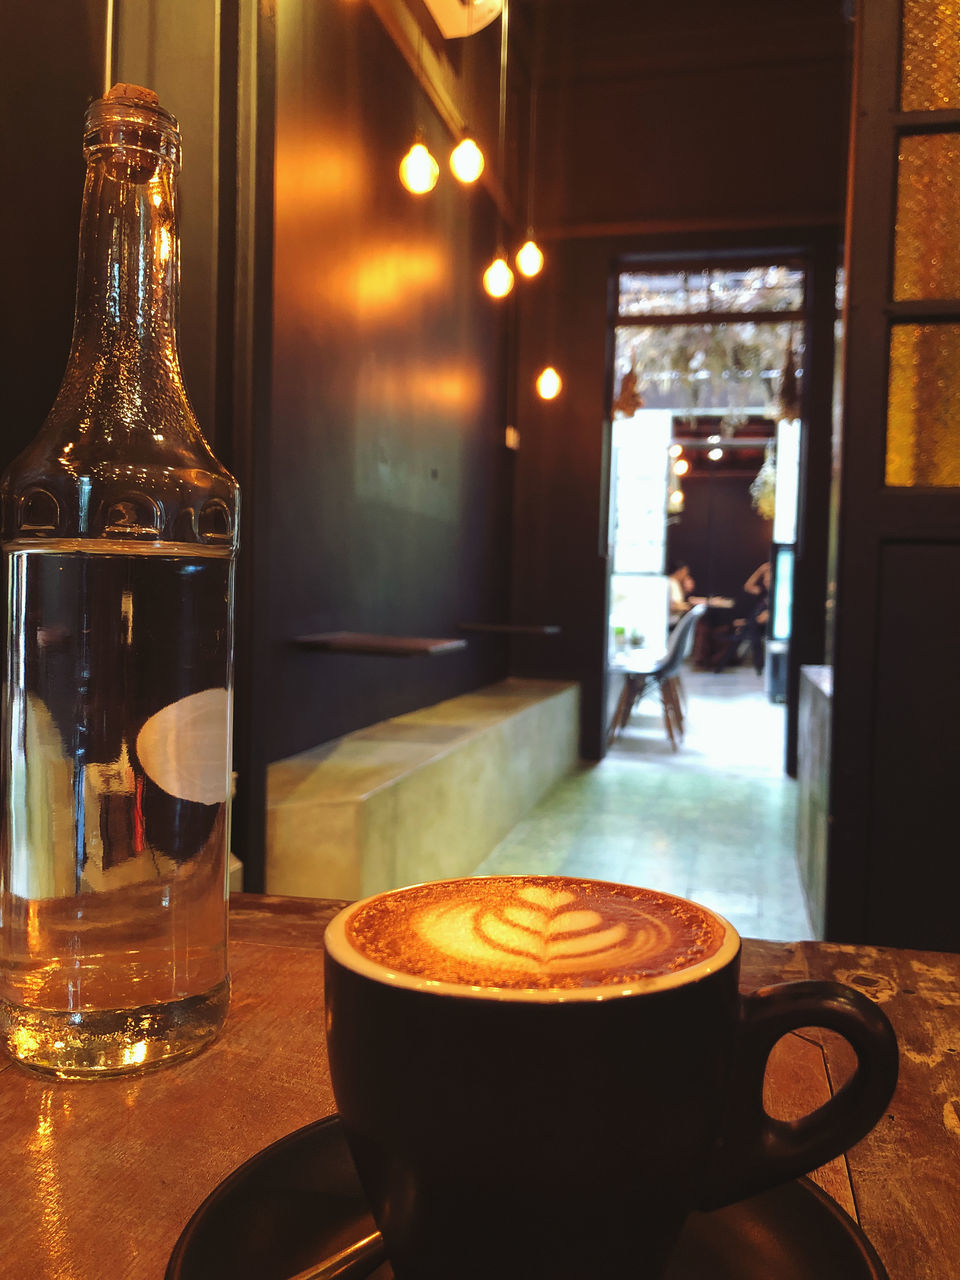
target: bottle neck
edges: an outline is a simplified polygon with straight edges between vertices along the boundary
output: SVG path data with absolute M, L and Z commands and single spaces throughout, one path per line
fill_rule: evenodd
M 70 362 L 75 374 L 113 376 L 119 363 L 127 381 L 133 373 L 174 383 L 182 391 L 178 346 L 179 248 L 177 205 L 177 167 L 173 158 L 135 147 L 124 147 L 119 137 L 89 150 L 81 221 L 75 322 Z

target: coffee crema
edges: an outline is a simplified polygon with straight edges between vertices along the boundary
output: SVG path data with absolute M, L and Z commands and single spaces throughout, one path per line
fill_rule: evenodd
M 710 968 L 711 959 L 724 964 L 739 944 L 735 933 L 719 916 L 682 898 L 636 887 L 561 877 L 508 876 L 466 879 L 413 886 L 370 898 L 343 913 L 336 932 L 365 973 L 368 965 L 387 971 L 382 977 L 406 977 L 426 985 L 443 984 L 479 991 L 589 991 L 601 986 L 668 985 L 694 967 Z M 344 959 L 339 946 L 333 945 L 334 958 Z

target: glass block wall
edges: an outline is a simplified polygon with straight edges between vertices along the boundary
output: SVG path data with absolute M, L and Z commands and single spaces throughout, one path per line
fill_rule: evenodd
M 902 14 L 902 53 L 899 106 L 904 114 L 898 141 L 896 226 L 894 246 L 885 477 L 888 487 L 960 487 L 960 119 L 951 115 L 960 112 L 960 5 L 939 0 L 904 0 Z M 896 304 L 909 304 L 913 314 L 907 315 Z

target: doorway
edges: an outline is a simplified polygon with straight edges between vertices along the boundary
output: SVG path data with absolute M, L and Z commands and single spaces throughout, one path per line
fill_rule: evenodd
M 806 326 L 807 268 L 802 254 L 633 260 L 619 265 L 612 291 L 611 338 L 610 562 L 608 642 L 611 670 L 608 705 L 618 696 L 616 669 L 638 647 L 654 653 L 666 649 L 672 620 L 691 602 L 707 606 L 697 625 L 693 659 L 698 668 L 718 673 L 756 662 L 764 697 L 777 704 L 786 702 L 802 434 L 802 397 Z

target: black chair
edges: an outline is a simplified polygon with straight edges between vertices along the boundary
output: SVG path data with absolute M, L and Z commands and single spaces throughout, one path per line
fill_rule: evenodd
M 698 621 L 706 610 L 706 604 L 697 604 L 685 613 L 676 624 L 670 635 L 667 649 L 663 657 L 652 666 L 628 658 L 617 669 L 625 672 L 625 683 L 614 715 L 609 737 L 610 742 L 625 727 L 636 704 L 644 696 L 659 692 L 665 731 L 672 748 L 676 750 L 684 735 L 684 709 L 685 697 L 680 679 L 680 670 L 683 663 L 691 654 Z

